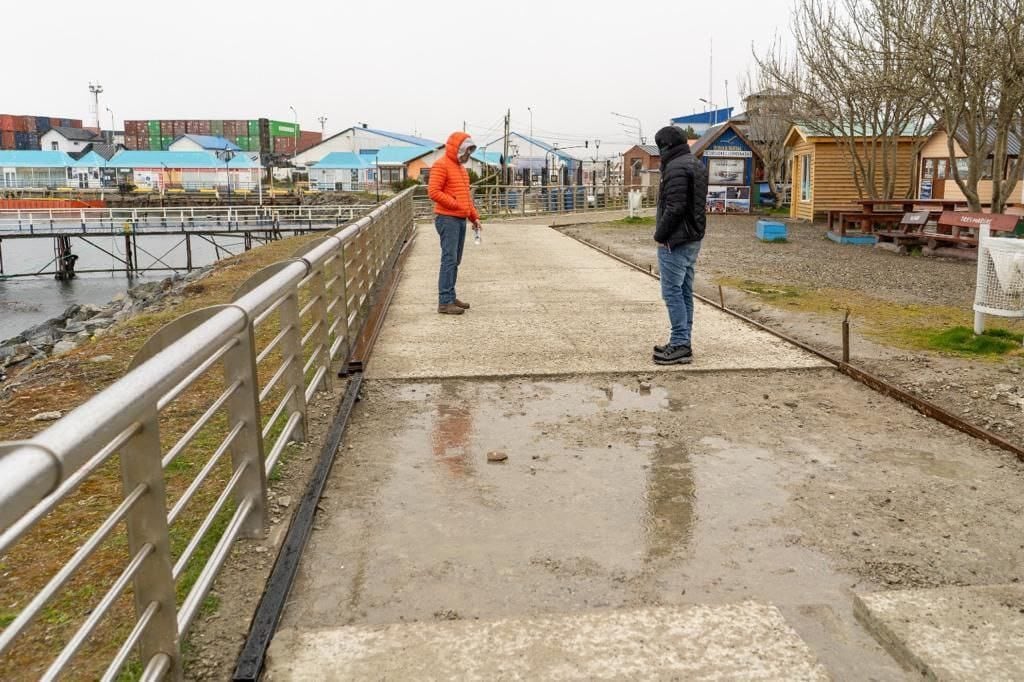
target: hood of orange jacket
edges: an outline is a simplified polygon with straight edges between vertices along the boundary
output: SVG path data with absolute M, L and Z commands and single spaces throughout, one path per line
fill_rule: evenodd
M 459 160 L 459 149 L 463 141 L 470 137 L 469 133 L 458 131 L 451 134 L 447 140 L 446 145 L 446 157 L 457 164 L 462 164 Z

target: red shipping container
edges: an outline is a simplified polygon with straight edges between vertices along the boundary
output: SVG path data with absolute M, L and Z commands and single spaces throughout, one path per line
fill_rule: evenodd
M 14 131 L 10 130 L 0 131 L 0 149 L 10 150 L 15 148 L 15 142 Z
M 0 131 L 14 131 L 15 129 L 14 116 L 4 114 L 6 115 L 0 115 Z
M 71 127 L 76 128 L 83 128 L 83 121 L 79 119 L 71 119 Z
M 34 132 L 35 122 L 34 117 L 20 116 L 15 116 L 14 129 L 17 132 Z
M 160 120 L 161 136 L 172 136 L 174 133 L 174 121 L 170 120 Z
M 57 118 L 50 117 L 49 119 L 51 128 L 54 127 L 59 127 L 61 124 L 61 119 Z

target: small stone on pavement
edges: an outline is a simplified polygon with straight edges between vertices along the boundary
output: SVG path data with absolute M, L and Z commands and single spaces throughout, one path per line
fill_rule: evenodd
M 499 451 L 492 451 L 487 454 L 487 461 L 493 463 L 498 463 L 507 461 L 508 457 L 506 453 Z
M 35 422 L 42 421 L 54 421 L 60 419 L 62 415 L 62 413 L 58 411 L 48 411 L 46 412 L 41 412 L 33 416 L 30 420 Z

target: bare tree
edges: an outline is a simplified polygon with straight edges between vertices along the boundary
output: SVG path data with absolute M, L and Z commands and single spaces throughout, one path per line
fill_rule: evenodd
M 913 68 L 932 82 L 929 102 L 938 124 L 948 134 L 948 156 L 952 176 L 967 199 L 971 210 L 981 211 L 980 181 L 992 179 L 992 212 L 1002 212 L 1017 184 L 1024 166 L 1024 156 L 1020 155 L 1011 163 L 1008 158 L 1009 145 L 1015 137 L 1018 147 L 1024 127 L 1024 2 L 1020 0 L 940 0 L 924 4 L 928 10 L 913 18 L 897 17 L 907 56 L 914 62 Z M 956 147 L 958 142 L 966 158 L 963 168 L 957 163 Z
M 795 117 L 813 134 L 835 138 L 842 147 L 861 198 L 895 198 L 898 179 L 916 166 L 901 149 L 911 141 L 911 158 L 923 142 L 923 134 L 929 122 L 927 111 L 927 84 L 911 66 L 918 64 L 901 45 L 897 16 L 909 22 L 923 11 L 924 0 L 796 0 L 791 27 L 795 47 L 792 53 L 783 48 L 779 40 L 767 53 L 757 58 L 759 69 L 793 99 Z
M 780 186 L 786 181 L 786 170 L 788 153 L 785 144 L 786 137 L 793 123 L 793 100 L 764 70 L 758 69 L 754 75 L 748 77 L 741 90 L 747 105 L 747 138 L 757 149 L 765 169 L 765 179 L 775 199 L 775 207 L 781 206 L 785 198 Z

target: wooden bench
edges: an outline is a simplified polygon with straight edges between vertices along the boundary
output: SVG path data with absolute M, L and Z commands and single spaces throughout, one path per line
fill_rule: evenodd
M 919 211 L 904 213 L 898 225 L 898 229 L 883 231 L 879 231 L 875 233 L 878 239 L 877 247 L 894 251 L 902 255 L 907 253 L 909 247 L 924 244 L 926 239 L 924 231 L 926 226 L 933 217 L 933 211 Z
M 898 225 L 902 219 L 903 214 L 899 213 L 882 213 L 858 211 L 844 212 L 840 214 L 838 219 L 839 223 L 840 235 L 845 235 L 848 225 L 860 226 L 860 231 L 866 234 L 874 233 L 876 225 L 882 224 L 887 225 Z
M 1022 216 L 1001 214 L 954 212 L 942 212 L 933 231 L 925 231 L 924 236 L 927 242 L 923 251 L 924 255 L 935 255 L 972 258 L 976 258 L 979 231 L 981 226 L 988 223 L 991 234 L 1004 236 L 1016 230 Z

